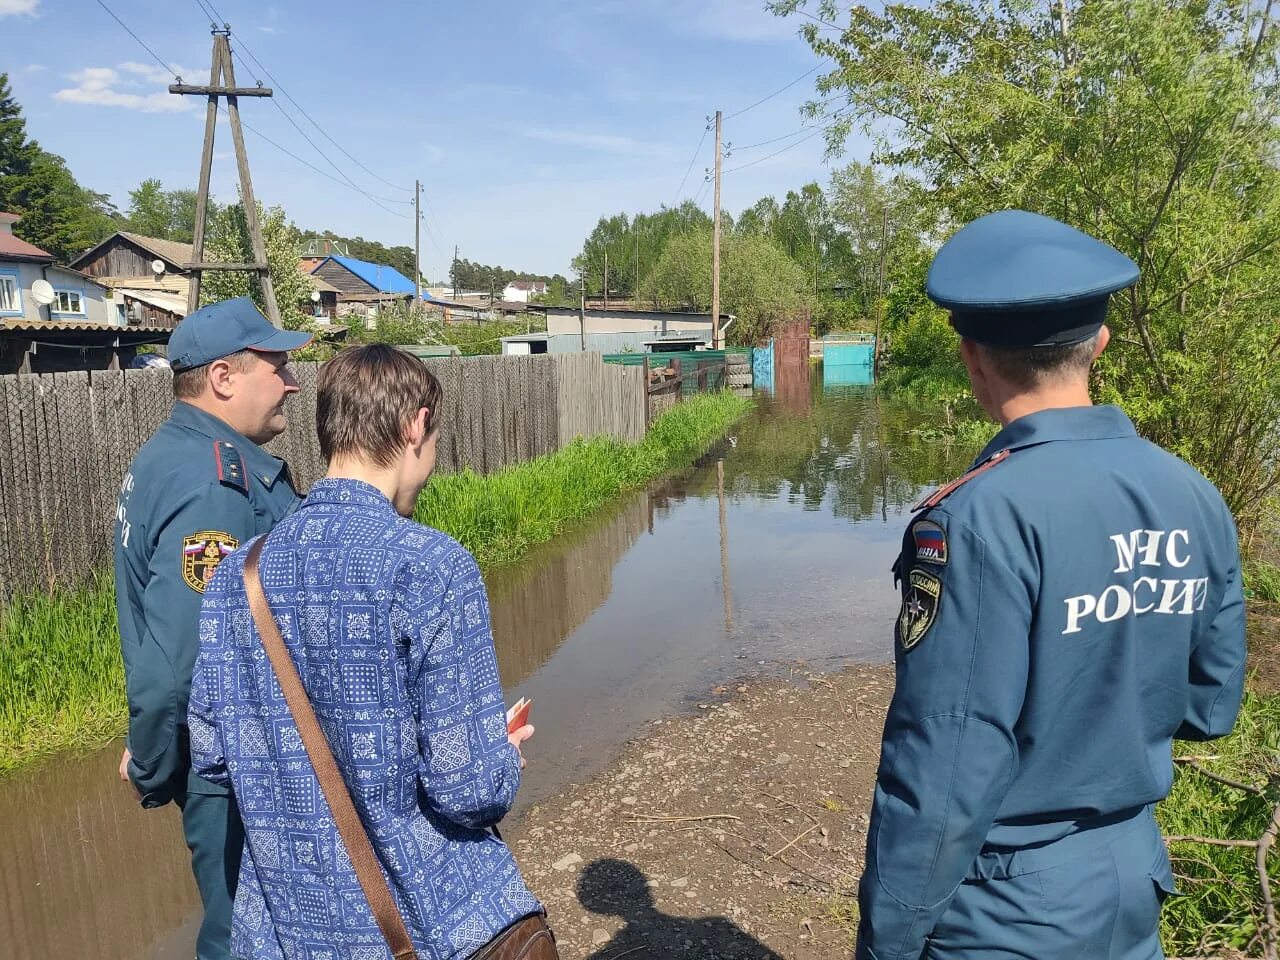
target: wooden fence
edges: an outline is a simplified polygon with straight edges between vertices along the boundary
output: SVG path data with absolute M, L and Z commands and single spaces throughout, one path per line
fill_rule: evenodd
M 168 371 L 148 369 L 0 376 L 0 399 L 5 413 L 0 428 L 0 599 L 17 592 L 79 585 L 99 571 L 109 570 L 112 554 L 112 527 L 120 483 L 135 453 L 169 414 L 173 401 Z M 643 371 L 603 365 L 598 354 L 516 357 L 439 358 L 425 361 L 442 383 L 444 393 L 437 470 L 447 474 L 467 467 L 485 473 L 556 450 L 579 436 L 611 435 L 633 443 L 645 435 Z M 268 448 L 286 460 L 303 492 L 324 473 L 314 428 L 317 364 L 294 364 L 302 390 L 287 406 L 291 428 Z

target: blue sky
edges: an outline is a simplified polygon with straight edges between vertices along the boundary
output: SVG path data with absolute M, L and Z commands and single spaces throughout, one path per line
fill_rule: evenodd
M 413 244 L 412 182 L 422 179 L 428 211 L 423 237 L 424 273 L 443 277 L 455 243 L 466 259 L 534 272 L 569 272 L 569 262 L 601 214 L 648 211 L 692 195 L 711 208 L 702 170 L 712 163 L 712 136 L 708 133 L 682 192 L 678 190 L 710 114 L 720 107 L 728 117 L 800 76 L 819 62 L 797 33 L 801 21 L 777 19 L 763 9 L 764 0 L 510 0 L 270 3 L 214 0 L 213 7 L 232 24 L 232 48 L 268 83 L 246 48 L 329 134 L 385 184 L 334 149 L 276 88 L 276 98 L 341 170 L 385 207 L 299 163 L 247 130 L 246 139 L 256 194 L 267 205 L 281 204 L 297 224 L 380 241 Z M 66 159 L 81 184 L 108 193 L 122 209 L 137 182 L 154 176 L 170 187 L 196 186 L 205 105 L 165 93 L 170 77 L 94 0 L 0 0 L 0 33 L 6 37 L 6 68 L 33 137 Z M 210 48 L 209 25 L 196 0 L 105 0 L 112 10 L 187 82 L 207 82 Z M 723 206 L 734 214 L 762 196 L 830 178 L 819 135 L 723 179 Z M 742 147 L 801 129 L 800 105 L 813 95 L 815 75 L 724 124 L 726 140 Z M 244 121 L 332 177 L 340 176 L 267 100 L 244 100 Z M 220 199 L 235 198 L 235 171 L 230 133 L 224 122 L 217 133 L 212 192 Z M 726 171 L 804 139 L 803 135 L 729 156 Z M 867 147 L 851 141 L 843 159 L 866 159 Z M 237 82 L 254 82 L 237 61 Z

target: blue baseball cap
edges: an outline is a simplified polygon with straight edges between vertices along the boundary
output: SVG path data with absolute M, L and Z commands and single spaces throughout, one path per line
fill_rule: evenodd
M 176 372 L 204 365 L 245 349 L 263 352 L 287 352 L 301 348 L 313 340 L 310 333 L 277 328 L 270 323 L 248 296 L 210 304 L 197 310 L 181 321 L 170 337 L 168 345 L 168 359 Z
M 927 273 L 926 292 L 931 299 L 951 312 L 953 326 L 962 336 L 994 347 L 1022 347 L 1063 345 L 1084 341 L 1096 333 L 1105 320 L 1110 295 L 1137 282 L 1140 270 L 1130 258 L 1107 244 L 1057 220 L 1022 210 L 1007 210 L 986 215 L 964 226 L 939 249 Z

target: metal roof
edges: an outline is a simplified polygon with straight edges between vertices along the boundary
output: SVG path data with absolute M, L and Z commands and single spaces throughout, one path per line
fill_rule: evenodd
M 187 297 L 153 290 L 128 287 L 117 287 L 116 290 L 125 296 L 181 317 L 185 317 L 187 310 Z
M 172 334 L 172 329 L 167 327 L 125 326 L 110 324 L 98 324 L 85 322 L 47 321 L 30 321 L 19 318 L 0 321 L 0 330 L 28 332 L 93 332 L 121 334 L 139 333 L 146 334 Z
M 331 255 L 325 259 L 334 261 L 380 292 L 389 293 L 414 294 L 416 290 L 415 284 L 393 268 L 384 264 L 377 264 L 339 255 Z
M 42 249 L 10 233 L 0 233 L 0 258 L 15 258 L 48 262 L 52 262 L 54 257 Z

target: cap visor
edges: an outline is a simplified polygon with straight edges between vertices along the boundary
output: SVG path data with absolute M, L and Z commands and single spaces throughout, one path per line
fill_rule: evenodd
M 312 341 L 313 335 L 306 332 L 281 329 L 275 332 L 260 342 L 249 345 L 247 348 L 259 352 L 288 352 L 302 348 Z

